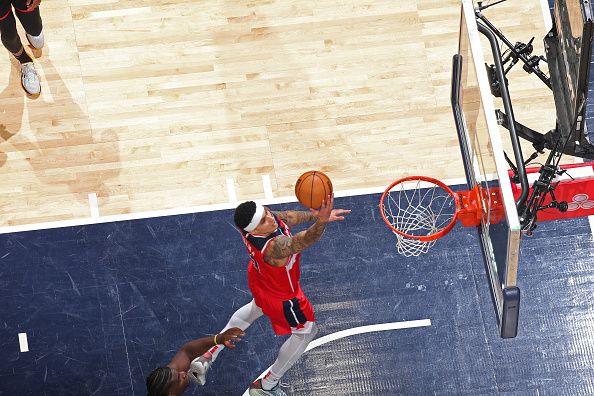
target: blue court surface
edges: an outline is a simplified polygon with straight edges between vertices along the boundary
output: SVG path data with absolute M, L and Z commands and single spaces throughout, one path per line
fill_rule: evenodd
M 429 326 L 362 333 L 337 339 L 308 351 L 283 379 L 288 395 L 491 395 L 594 395 L 594 244 L 588 218 L 540 224 L 533 238 L 523 238 L 518 283 L 523 295 L 518 338 L 500 340 L 476 230 L 459 226 L 420 258 L 404 258 L 396 253 L 395 238 L 379 217 L 379 194 L 337 198 L 335 207 L 353 210 L 346 221 L 329 224 L 322 240 L 303 254 L 302 286 L 315 307 L 321 337 L 362 326 L 420 320 L 430 320 Z M 247 253 L 232 223 L 232 210 L 200 213 L 0 235 L 0 395 L 146 395 L 145 377 L 156 365 L 165 365 L 184 341 L 219 332 L 235 309 L 251 300 L 246 280 Z M 271 365 L 284 338 L 274 335 L 265 316 L 254 323 L 236 349 L 222 352 L 202 388 L 190 385 L 186 394 L 207 395 L 242 395 L 249 383 Z M 18 333 L 26 333 L 29 352 L 21 352 Z M 278 210 L 299 208 L 295 203 L 271 206 Z

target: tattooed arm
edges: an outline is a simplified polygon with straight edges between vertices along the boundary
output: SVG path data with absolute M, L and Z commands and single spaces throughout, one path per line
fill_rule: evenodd
M 288 262 L 288 258 L 292 255 L 300 252 L 319 240 L 323 233 L 328 222 L 340 220 L 344 220 L 343 214 L 348 214 L 351 210 L 333 209 L 334 199 L 333 195 L 329 195 L 327 199 L 322 204 L 321 209 L 310 212 L 289 211 L 276 213 L 288 224 L 292 225 L 291 221 L 298 221 L 297 225 L 306 221 L 316 221 L 306 230 L 298 233 L 292 237 L 282 236 L 277 237 L 271 241 L 264 254 L 264 259 L 270 264 L 277 267 L 285 266 Z
M 316 221 L 317 217 L 314 213 L 305 211 L 282 211 L 278 212 L 273 212 L 289 226 L 294 226 L 302 224 L 308 222 Z
M 271 241 L 264 254 L 264 258 L 266 262 L 274 266 L 279 267 L 285 266 L 288 262 L 288 258 L 292 255 L 300 252 L 314 243 L 319 240 L 323 233 L 327 222 L 323 222 L 318 220 L 306 230 L 298 233 L 292 237 L 284 236 L 277 237 Z

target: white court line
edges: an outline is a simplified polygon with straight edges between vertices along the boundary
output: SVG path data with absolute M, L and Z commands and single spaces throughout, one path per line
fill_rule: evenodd
M 99 215 L 99 211 L 97 197 L 96 193 L 89 193 L 88 196 L 89 203 L 91 215 L 92 218 L 96 218 L 100 217 Z
M 234 209 L 237 204 L 237 196 L 236 196 L 232 178 L 227 178 L 227 186 L 229 194 L 229 203 L 225 203 L 187 207 L 132 213 L 99 217 L 100 218 L 86 218 L 40 223 L 0 227 L 0 234 L 67 227 L 122 221 L 187 214 L 223 210 Z M 389 184 L 384 185 L 386 186 L 357 189 L 339 191 L 335 191 L 335 197 L 344 197 L 382 193 Z M 257 200 L 264 205 L 270 205 L 297 202 L 295 195 L 261 200 Z M 448 185 L 466 185 L 466 178 L 456 178 L 441 180 Z
M 545 29 L 545 33 L 548 33 L 552 28 L 552 20 L 551 13 L 549 7 L 548 0 L 540 0 L 541 8 L 543 16 L 544 23 Z
M 234 179 L 230 177 L 226 179 L 227 190 L 228 192 L 229 202 L 234 205 L 237 203 L 237 197 L 234 184 Z
M 273 199 L 273 195 L 271 183 L 269 175 L 262 175 L 262 180 L 264 191 L 265 199 L 269 200 Z
M 18 333 L 18 336 L 20 348 L 20 352 L 28 352 L 29 350 L 28 344 L 27 335 L 26 333 Z
M 418 320 L 377 324 L 353 328 L 340 331 L 319 338 L 312 341 L 308 346 L 305 351 L 306 352 L 325 344 L 343 338 L 355 335 L 374 332 L 422 327 L 426 327 L 431 326 L 431 319 L 424 319 L 422 320 Z M 264 371 L 258 378 L 262 378 L 270 369 L 270 367 Z M 247 389 L 242 396 L 249 396 L 249 392 Z

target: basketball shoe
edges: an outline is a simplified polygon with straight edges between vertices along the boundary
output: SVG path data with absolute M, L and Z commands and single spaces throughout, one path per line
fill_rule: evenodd
M 206 381 L 206 375 L 212 363 L 212 356 L 210 352 L 206 352 L 206 353 L 199 357 L 195 359 L 191 362 L 190 369 L 188 370 L 189 376 L 194 382 L 200 385 L 205 385 Z
M 262 383 L 260 378 L 251 384 L 249 388 L 249 396 L 287 396 L 287 394 L 282 390 L 280 386 L 280 381 L 276 386 L 270 390 L 266 390 L 262 388 Z
M 28 94 L 32 95 L 36 95 L 40 94 L 41 90 L 40 81 L 33 62 L 29 62 L 21 64 L 21 84 L 23 88 Z

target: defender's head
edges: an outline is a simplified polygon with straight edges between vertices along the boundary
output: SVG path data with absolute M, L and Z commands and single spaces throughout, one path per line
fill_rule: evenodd
M 186 388 L 187 388 L 189 379 L 187 373 L 182 371 L 178 371 L 170 367 L 158 367 L 148 375 L 146 382 L 148 396 L 177 396 L 182 395 Z

